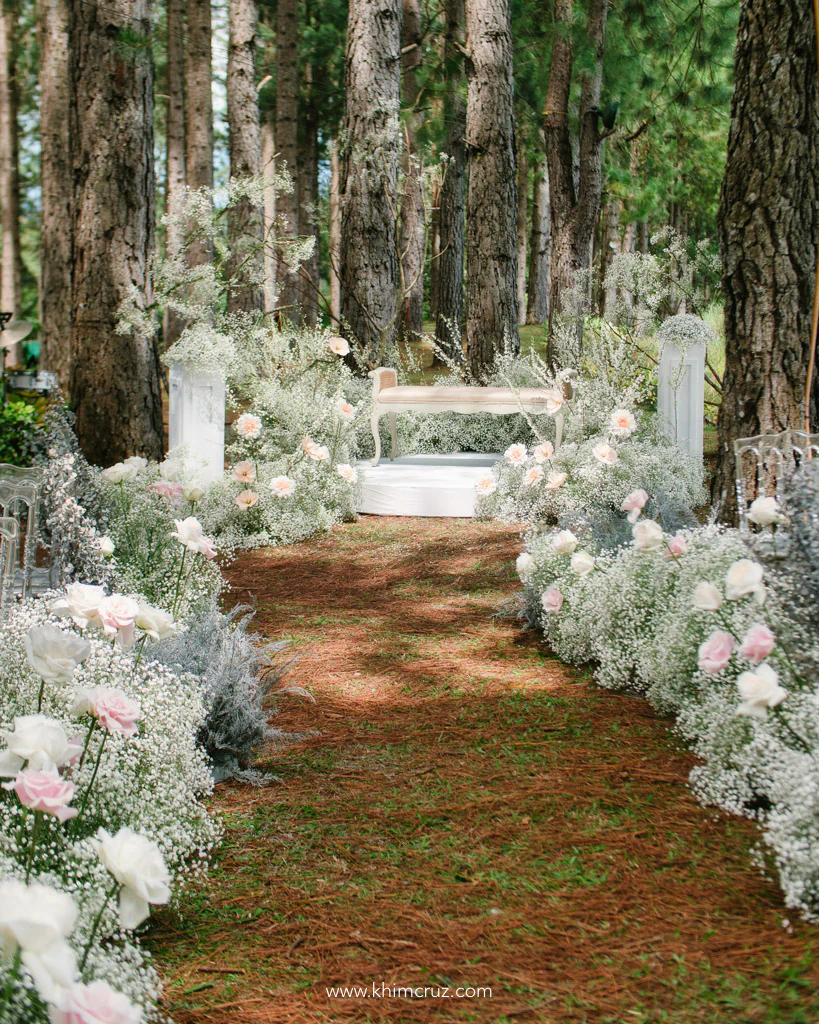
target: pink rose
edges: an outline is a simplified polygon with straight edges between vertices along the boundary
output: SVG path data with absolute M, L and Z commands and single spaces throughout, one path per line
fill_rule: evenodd
M 175 503 L 178 501 L 182 493 L 182 484 L 178 481 L 173 481 L 159 480 L 149 486 L 148 491 L 155 493 Z
M 31 810 L 45 813 L 54 816 L 62 823 L 76 816 L 78 811 L 67 806 L 73 798 L 77 787 L 72 783 L 63 779 L 56 771 L 39 771 L 30 769 L 20 772 L 12 782 L 2 784 L 3 788 L 16 793 L 22 805 Z
M 98 615 L 105 632 L 109 634 L 116 634 L 121 646 L 127 650 L 133 646 L 134 630 L 135 621 L 139 613 L 139 605 L 135 600 L 124 595 L 114 594 L 103 598 L 100 602 L 98 610 Z
M 557 587 L 551 586 L 545 592 L 541 600 L 541 604 L 545 612 L 550 613 L 555 613 L 560 611 L 564 602 L 564 597 L 561 591 Z
M 91 712 L 97 719 L 100 725 L 112 732 L 118 732 L 129 737 L 138 732 L 136 722 L 141 716 L 141 708 L 139 702 L 127 697 L 123 691 L 112 687 L 98 687 L 94 692 L 91 704 Z
M 254 464 L 248 461 L 240 461 L 234 467 L 232 471 L 233 480 L 239 483 L 253 483 L 256 477 L 256 472 Z
M 700 670 L 710 674 L 716 674 L 726 667 L 730 660 L 734 647 L 734 637 L 723 631 L 717 631 L 706 641 L 700 645 L 698 655 L 698 666 Z
M 759 664 L 769 656 L 775 645 L 775 638 L 773 633 L 766 625 L 757 623 L 750 628 L 743 639 L 739 652 L 742 657 L 748 659 L 755 665 Z
M 86 985 L 77 982 L 67 989 L 58 1006 L 51 1010 L 51 1024 L 142 1024 L 143 1018 L 142 1010 L 130 1002 L 125 995 L 112 989 L 106 981 L 98 980 Z
M 629 494 L 624 500 L 621 506 L 621 510 L 629 513 L 628 520 L 633 525 L 639 517 L 648 500 L 648 494 L 642 489 L 637 489 Z
M 665 558 L 668 560 L 675 557 L 679 557 L 687 553 L 687 543 L 684 537 L 678 535 L 667 539 L 666 544 Z

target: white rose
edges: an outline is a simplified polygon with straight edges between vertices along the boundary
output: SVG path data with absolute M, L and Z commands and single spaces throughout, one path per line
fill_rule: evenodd
M 495 478 L 490 472 L 481 476 L 476 483 L 476 489 L 477 493 L 483 496 L 491 495 L 497 488 L 497 482 Z
M 150 912 L 149 904 L 161 905 L 167 903 L 171 895 L 169 873 L 159 848 L 155 842 L 127 827 L 123 827 L 113 836 L 103 829 L 98 830 L 96 843 L 98 859 L 122 886 L 119 902 L 120 922 L 125 929 L 134 929 L 148 917 Z
M 703 581 L 697 585 L 692 598 L 692 606 L 698 609 L 708 611 L 717 611 L 722 605 L 723 601 L 719 591 L 711 582 Z
M 134 466 L 121 462 L 103 470 L 101 476 L 108 482 L 114 484 L 120 484 L 132 480 L 137 474 L 137 470 Z
M 508 462 L 516 466 L 520 466 L 524 465 L 527 459 L 527 451 L 525 446 L 521 444 L 513 444 L 505 451 L 504 456 Z
M 535 562 L 531 554 L 527 552 L 522 552 L 518 557 L 516 561 L 516 570 L 520 578 L 524 580 L 531 575 L 535 568 Z
M 552 543 L 555 551 L 559 554 L 572 554 L 576 549 L 578 545 L 578 539 L 570 530 L 562 530 L 554 535 Z
M 50 623 L 31 626 L 24 640 L 28 662 L 36 674 L 45 681 L 56 683 L 68 683 L 72 681 L 75 669 L 90 653 L 90 644 L 76 635 L 65 631 Z
M 629 437 L 636 428 L 636 420 L 634 416 L 630 411 L 623 409 L 617 409 L 612 414 L 610 419 L 609 428 L 611 434 L 618 437 Z
M 182 465 L 178 460 L 170 459 L 165 459 L 159 466 L 160 477 L 167 482 L 172 482 L 177 481 L 182 470 Z
M 56 600 L 51 606 L 51 611 L 55 614 L 62 616 L 71 616 L 75 624 L 81 628 L 86 628 L 90 625 L 98 625 L 98 613 L 99 605 L 106 595 L 103 586 L 74 583 L 67 586 L 65 596 Z
M 653 520 L 647 519 L 642 519 L 635 524 L 632 528 L 632 534 L 634 541 L 634 546 L 639 550 L 648 551 L 656 550 L 662 547 L 664 543 L 664 534 L 661 526 Z
M 546 392 L 546 409 L 547 415 L 554 416 L 560 411 L 564 403 L 564 397 L 562 393 L 555 389 L 551 389 Z
M 73 686 L 71 694 L 71 704 L 69 708 L 69 713 L 72 718 L 80 718 L 91 713 L 94 704 L 96 695 L 96 688 L 88 688 L 80 686 Z
M 177 630 L 171 614 L 140 601 L 138 608 L 138 613 L 135 621 L 135 625 L 154 640 L 159 641 L 174 635 Z
M 193 502 L 198 502 L 204 497 L 205 491 L 198 483 L 190 483 L 182 486 L 182 496 L 187 500 Z
M 341 357 L 347 356 L 350 350 L 347 340 L 339 336 L 329 337 L 327 344 L 330 351 L 335 354 Z
M 102 536 L 98 542 L 99 548 L 104 557 L 109 558 L 114 554 L 115 546 L 111 538 L 107 536 Z
M 47 1002 L 57 1002 L 76 977 L 76 960 L 73 951 L 66 941 L 73 929 L 77 916 L 77 908 L 70 896 L 38 883 L 28 885 L 12 879 L 0 883 L 0 946 L 8 959 L 12 959 L 20 950 L 22 963 L 32 977 L 40 996 Z
M 609 466 L 614 465 L 618 460 L 618 455 L 616 451 L 611 445 L 606 442 L 599 442 L 592 450 L 593 455 L 601 464 Z
M 778 673 L 768 664 L 763 662 L 753 670 L 741 673 L 736 682 L 743 702 L 737 710 L 736 714 L 762 719 L 766 718 L 768 709 L 776 706 L 786 698 L 788 692 L 779 685 Z
M 0 776 L 12 777 L 26 765 L 29 769 L 40 771 L 54 771 L 67 765 L 82 752 L 82 742 L 69 740 L 60 722 L 41 714 L 14 717 L 12 731 L 0 730 L 0 736 L 5 740 L 8 749 L 0 754 Z
M 783 517 L 780 511 L 777 501 L 774 497 L 758 497 L 753 501 L 747 514 L 747 518 L 755 524 L 763 527 L 779 523 Z
M 587 551 L 578 551 L 573 554 L 570 565 L 572 572 L 581 577 L 586 577 L 595 569 L 595 560 Z
M 0 883 L 0 939 L 6 952 L 14 953 L 18 949 L 40 952 L 68 937 L 72 932 L 77 916 L 77 909 L 71 896 L 37 883 L 27 885 L 20 881 L 8 879 Z
M 738 600 L 751 595 L 759 606 L 765 603 L 766 589 L 762 582 L 764 571 L 761 565 L 749 559 L 739 559 L 730 566 L 726 575 L 726 597 L 730 600 Z
M 567 472 L 553 472 L 549 474 L 546 489 L 553 490 L 560 488 L 565 484 L 568 477 Z
M 357 472 L 350 464 L 340 464 L 336 466 L 336 473 L 346 482 L 350 484 L 355 484 L 357 481 Z
M 174 520 L 176 530 L 169 535 L 176 539 L 185 547 L 190 551 L 198 553 L 204 534 L 202 525 L 196 518 L 191 516 L 183 520 Z
M 124 460 L 123 464 L 132 468 L 137 472 L 145 469 L 148 465 L 148 461 L 146 458 L 138 456 L 133 456 Z

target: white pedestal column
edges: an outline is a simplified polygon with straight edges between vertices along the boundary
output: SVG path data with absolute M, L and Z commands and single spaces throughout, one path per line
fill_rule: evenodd
M 183 444 L 206 465 L 200 475 L 201 482 L 209 484 L 222 477 L 224 466 L 225 383 L 220 374 L 192 369 L 184 364 L 173 364 L 170 368 L 169 441 L 171 449 Z
M 677 345 L 669 341 L 663 346 L 658 373 L 658 417 L 662 428 L 681 448 L 702 459 L 703 444 L 705 344 L 690 342 L 683 353 Z

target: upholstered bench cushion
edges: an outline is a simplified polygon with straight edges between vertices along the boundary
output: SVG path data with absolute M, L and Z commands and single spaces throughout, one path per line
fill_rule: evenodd
M 520 403 L 527 407 L 542 406 L 545 410 L 549 396 L 540 389 L 522 389 L 516 392 L 506 388 L 492 387 L 465 387 L 395 386 L 380 391 L 377 396 L 378 403 L 382 405 L 414 403 L 446 406 L 468 404 L 487 407 Z

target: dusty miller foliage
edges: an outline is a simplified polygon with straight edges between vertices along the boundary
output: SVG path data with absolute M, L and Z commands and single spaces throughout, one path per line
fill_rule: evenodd
M 215 603 L 193 621 L 187 631 L 157 644 L 151 651 L 151 658 L 162 663 L 179 675 L 193 674 L 203 681 L 207 715 L 197 738 L 211 759 L 217 778 L 232 774 L 250 760 L 254 750 L 264 744 L 282 746 L 303 738 L 302 734 L 289 734 L 268 725 L 274 688 L 279 684 L 293 661 L 282 657 L 288 642 L 261 645 L 259 637 L 247 631 L 254 614 L 248 606 L 238 606 L 228 613 L 222 613 Z

